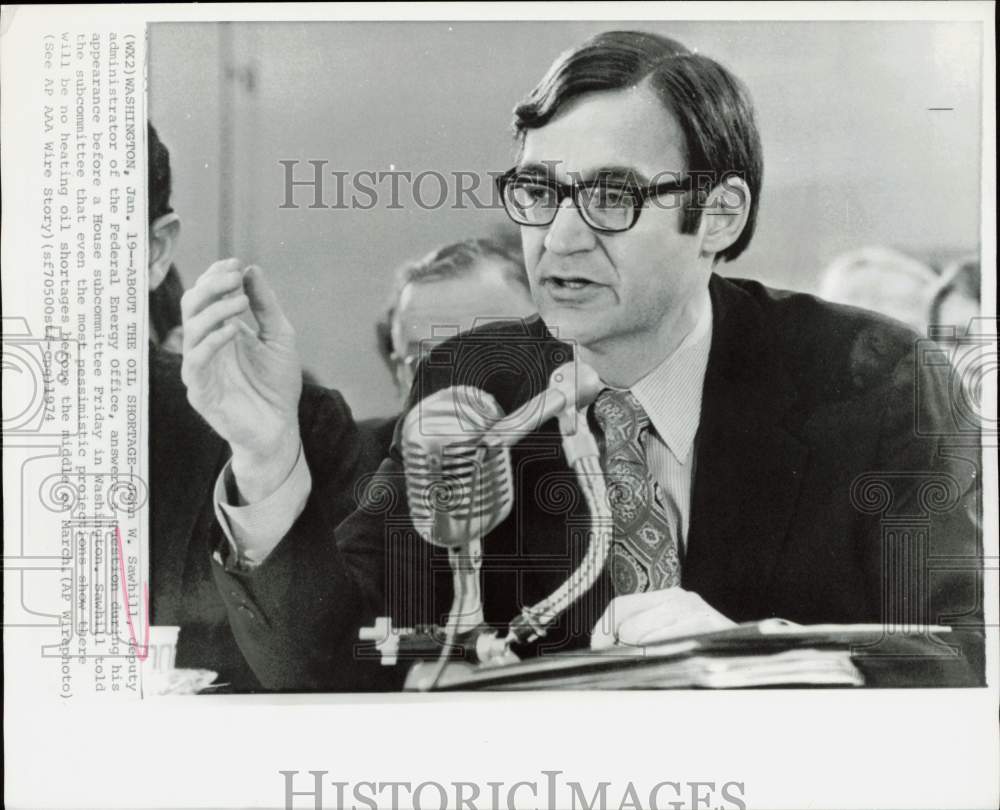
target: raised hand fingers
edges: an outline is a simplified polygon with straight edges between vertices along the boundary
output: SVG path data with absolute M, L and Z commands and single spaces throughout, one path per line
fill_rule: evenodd
M 229 321 L 209 334 L 192 349 L 184 353 L 181 372 L 182 380 L 188 388 L 188 397 L 193 407 L 199 408 L 200 387 L 198 383 L 204 372 L 220 349 L 234 339 L 239 332 L 241 325 L 239 321 Z
M 238 259 L 228 259 L 214 264 L 199 277 L 194 286 L 187 290 L 181 300 L 181 309 L 186 328 L 187 322 L 206 307 L 215 301 L 242 291 L 243 274 Z
M 241 293 L 232 297 L 224 297 L 220 299 L 214 299 L 196 314 L 185 320 L 183 332 L 183 351 L 185 355 L 196 349 L 204 339 L 247 310 L 249 303 L 248 297 Z
M 231 258 L 222 259 L 215 262 L 199 276 L 195 283 L 196 286 L 218 275 L 227 273 L 236 270 L 241 272 L 243 268 L 243 264 L 238 258 L 230 257 Z
M 263 272 L 259 267 L 251 266 L 245 274 L 245 284 L 251 308 L 260 328 L 260 336 L 263 341 L 270 337 L 287 336 L 293 333 L 292 327 L 281 309 L 274 291 L 267 281 Z

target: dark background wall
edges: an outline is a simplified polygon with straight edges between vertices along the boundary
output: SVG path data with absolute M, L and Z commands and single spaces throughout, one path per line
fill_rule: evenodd
M 150 25 L 149 113 L 173 155 L 176 207 L 185 221 L 178 265 L 189 285 L 215 258 L 234 254 L 266 268 L 299 334 L 304 364 L 326 384 L 341 389 L 359 417 L 393 413 L 393 389 L 374 349 L 373 325 L 395 266 L 446 241 L 492 232 L 508 224 L 501 210 L 422 210 L 404 188 L 398 209 L 389 209 L 388 180 L 378 187 L 385 192 L 373 210 L 310 210 L 311 191 L 297 191 L 298 210 L 284 210 L 283 160 L 300 160 L 299 176 L 309 177 L 308 160 L 327 160 L 329 171 L 500 172 L 512 164 L 509 113 L 560 51 L 611 25 L 603 23 L 187 23 Z M 747 83 L 756 102 L 765 151 L 765 180 L 758 232 L 750 251 L 722 271 L 812 292 L 822 266 L 845 249 L 871 244 L 893 245 L 920 255 L 977 248 L 979 231 L 981 29 L 974 23 L 657 22 L 628 24 L 672 36 L 725 64 Z M 438 185 L 431 179 L 421 189 L 428 204 L 438 196 Z M 336 202 L 336 188 L 328 177 L 327 203 Z

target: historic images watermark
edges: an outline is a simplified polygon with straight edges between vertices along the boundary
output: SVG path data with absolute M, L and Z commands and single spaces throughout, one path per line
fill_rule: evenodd
M 629 781 L 623 784 L 604 780 L 579 781 L 563 778 L 562 770 L 540 770 L 538 774 L 516 782 L 496 781 L 479 782 L 471 781 L 349 781 L 330 778 L 326 770 L 278 770 L 283 779 L 284 809 L 300 808 L 354 810 L 392 810 L 409 806 L 417 810 L 498 810 L 529 806 L 537 809 L 602 810 L 747 810 L 746 783 L 738 780 L 716 781 L 664 780 L 650 783 Z
M 500 183 L 510 172 L 506 171 L 462 170 L 443 172 L 431 169 L 404 170 L 392 165 L 386 170 L 367 169 L 350 171 L 333 168 L 329 159 L 279 159 L 281 190 L 279 209 L 371 210 L 380 207 L 390 210 L 418 209 L 429 210 L 503 209 Z M 599 173 L 593 177 L 584 177 L 576 171 L 565 172 L 567 187 L 582 186 L 594 191 L 646 189 L 667 184 L 684 184 L 688 193 L 644 196 L 642 204 L 669 210 L 696 207 L 715 187 L 721 187 L 723 204 L 739 204 L 741 190 L 735 181 L 741 179 L 743 173 L 735 171 L 693 170 L 661 172 L 648 179 L 631 173 Z M 551 182 L 557 175 L 560 161 L 546 161 L 525 171 L 521 176 L 535 179 L 541 184 Z

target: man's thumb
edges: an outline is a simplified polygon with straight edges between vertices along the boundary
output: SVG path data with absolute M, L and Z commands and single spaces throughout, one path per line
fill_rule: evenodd
M 280 336 L 291 332 L 291 326 L 284 314 L 278 302 L 275 292 L 267 281 L 263 270 L 255 265 L 250 265 L 244 275 L 244 287 L 248 297 L 251 309 L 258 323 L 261 338 Z

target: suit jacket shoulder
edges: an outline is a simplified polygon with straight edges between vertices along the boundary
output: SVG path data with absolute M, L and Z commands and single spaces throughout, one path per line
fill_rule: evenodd
M 973 672 L 981 672 L 981 551 L 972 504 L 978 500 L 979 441 L 958 426 L 950 370 L 931 343 L 897 322 L 863 310 L 834 305 L 809 295 L 768 289 L 756 282 L 714 278 L 710 286 L 716 318 L 700 426 L 689 547 L 681 580 L 730 617 L 748 619 L 778 616 L 806 623 L 825 622 L 946 623 L 956 627 L 955 638 L 970 632 L 965 651 Z M 909 579 L 898 566 L 904 558 L 923 568 L 926 577 Z M 963 560 L 950 571 L 933 561 Z
M 724 323 L 713 342 L 713 367 L 735 375 L 771 375 L 771 382 L 779 378 L 794 402 L 786 424 L 798 435 L 825 416 L 847 427 L 857 419 L 877 432 L 882 442 L 899 450 L 909 444 L 913 469 L 921 469 L 912 451 L 919 450 L 926 465 L 940 449 L 941 440 L 975 445 L 977 431 L 962 423 L 953 396 L 957 387 L 953 372 L 935 344 L 898 321 L 867 310 L 829 303 L 812 295 L 768 288 L 751 280 L 713 279 L 716 302 L 724 320 L 736 308 L 743 320 L 752 319 L 754 328 L 733 334 Z

